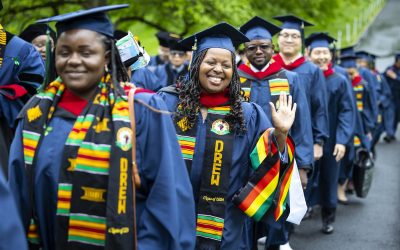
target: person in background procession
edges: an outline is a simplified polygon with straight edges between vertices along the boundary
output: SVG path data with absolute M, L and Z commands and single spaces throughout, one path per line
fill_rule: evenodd
M 398 123 L 400 119 L 400 53 L 396 53 L 398 54 L 395 54 L 395 60 L 394 64 L 390 66 L 386 69 L 384 74 L 388 82 L 391 89 L 392 95 L 392 106 L 394 107 L 395 111 L 395 118 L 392 124 L 387 124 L 392 127 L 391 131 L 393 131 L 393 135 L 391 136 L 387 136 L 386 140 L 387 142 L 391 142 L 395 140 L 394 134 L 395 135 L 396 134 Z
M 390 87 L 385 77 L 376 70 L 375 66 L 375 62 L 376 56 L 366 51 L 357 51 L 356 54 L 358 58 L 357 63 L 358 66 L 370 69 L 375 77 L 378 84 L 377 87 L 378 100 L 377 102 L 378 108 L 379 114 L 378 112 L 377 126 L 373 134 L 371 145 L 371 149 L 374 154 L 374 157 L 376 157 L 375 152 L 375 147 L 379 140 L 381 135 L 385 131 L 385 127 L 388 128 L 384 139 L 386 142 L 390 138 L 394 138 L 394 132 L 391 126 L 387 126 L 386 124 L 392 124 L 394 119 L 394 110 L 391 102 L 392 96 L 391 92 Z
M 45 71 L 44 63 L 40 55 L 34 47 L 17 36 L 5 30 L 0 23 L 0 156 L 0 171 L 4 171 L 4 176 L 9 175 L 7 170 L 9 150 L 14 134 L 16 117 L 24 105 L 35 92 L 38 86 L 43 82 Z M 3 8 L 2 1 L 0 1 L 0 12 Z
M 197 218 L 197 233 L 196 249 L 222 249 L 226 250 L 243 249 L 250 249 L 251 245 L 246 247 L 242 237 L 246 229 L 245 222 L 247 215 L 258 220 L 268 217 L 268 211 L 275 209 L 276 219 L 284 218 L 285 204 L 273 208 L 267 198 L 272 195 L 263 191 L 261 179 L 265 179 L 277 196 L 284 197 L 288 194 L 280 191 L 275 178 L 284 179 L 292 174 L 293 158 L 293 145 L 288 133 L 295 117 L 296 104 L 292 105 L 292 97 L 280 92 L 279 105 L 277 111 L 274 104 L 270 103 L 271 115 L 275 130 L 264 112 L 257 104 L 244 102 L 240 94 L 241 86 L 235 62 L 235 47 L 242 43 L 250 41 L 245 35 L 227 23 L 221 23 L 180 41 L 183 46 L 193 47 L 194 51 L 188 78 L 183 83 L 175 85 L 175 92 L 161 90 L 159 93 L 166 102 L 169 110 L 175 113 L 174 120 L 183 156 L 186 162 L 191 179 L 196 204 Z M 274 168 L 280 165 L 285 167 L 281 171 Z M 250 178 L 253 168 L 257 173 Z M 287 182 L 282 182 L 284 186 L 291 185 Z M 271 154 L 263 155 L 271 149 Z M 256 196 L 261 203 L 255 202 Z
M 137 87 L 155 91 L 159 90 L 162 87 L 156 75 L 146 67 L 140 68 L 132 71 L 131 67 L 130 66 L 135 62 L 132 62 L 128 60 L 129 61 L 123 62 L 126 68 L 127 68 L 127 72 L 130 78 L 130 82 L 134 84 Z M 119 40 L 128 35 L 128 33 L 124 31 L 120 30 L 115 30 L 114 33 L 114 39 Z M 137 36 L 134 37 L 138 43 L 140 47 L 140 42 Z
M 359 74 L 364 80 L 367 83 L 366 86 L 368 89 L 369 95 L 371 99 L 372 105 L 371 115 L 373 119 L 375 119 L 375 126 L 373 131 L 369 134 L 370 140 L 372 140 L 373 134 L 372 132 L 374 131 L 376 126 L 377 126 L 378 114 L 378 82 L 376 78 L 369 68 L 364 65 L 357 65 L 357 70 Z M 357 56 L 355 50 L 355 46 L 357 45 L 354 45 L 343 48 L 340 49 L 340 56 L 342 57 L 347 55 L 352 56 Z
M 170 32 L 164 31 L 160 31 L 156 33 L 156 36 L 159 42 L 158 54 L 156 56 L 152 56 L 148 66 L 152 70 L 153 70 L 159 65 L 166 64 L 169 60 L 169 50 L 170 52 L 169 45 L 169 41 L 172 40 L 180 40 L 181 37 L 178 35 Z
M 297 105 L 296 116 L 295 120 L 290 132 L 296 145 L 296 162 L 301 174 L 300 176 L 305 176 L 306 172 L 310 171 L 313 163 L 312 137 L 311 120 L 307 100 L 299 78 L 297 74 L 284 69 L 279 63 L 271 59 L 274 52 L 274 47 L 271 37 L 282 30 L 273 24 L 257 16 L 255 16 L 240 27 L 240 31 L 245 34 L 250 41 L 244 44 L 244 52 L 249 63 L 239 65 L 238 71 L 245 100 L 257 103 L 263 110 L 270 120 L 271 116 L 270 102 L 277 103 L 279 97 L 280 91 L 284 91 L 292 96 Z M 264 225 L 265 228 L 257 228 L 259 234 L 256 238 L 263 237 L 264 231 L 269 232 L 268 225 Z M 302 183 L 307 183 L 304 179 Z
M 330 131 L 329 140 L 325 143 L 323 156 L 316 164 L 320 165 L 317 168 L 319 178 L 317 187 L 311 190 L 311 194 L 310 205 L 313 206 L 318 204 L 321 205 L 322 225 L 322 232 L 326 234 L 333 233 L 334 229 L 333 225 L 335 220 L 336 210 L 338 198 L 337 199 L 338 182 L 340 167 L 339 163 L 344 156 L 346 151 L 346 146 L 353 138 L 355 119 L 357 110 L 353 104 L 353 100 L 351 95 L 353 95 L 351 87 L 343 76 L 335 72 L 332 66 L 332 56 L 330 50 L 330 45 L 336 40 L 326 33 L 312 33 L 305 41 L 310 60 L 318 66 L 323 72 L 326 79 L 328 94 L 329 127 Z
M 154 72 L 156 76 L 157 76 L 162 87 L 167 87 L 167 86 L 176 84 L 177 80 L 182 77 L 184 77 L 188 74 L 188 70 L 187 53 L 190 49 L 183 46 L 175 40 L 169 40 L 169 62 L 162 65 L 157 66 Z
M 49 68 L 45 70 L 48 70 L 47 75 L 49 75 L 49 79 L 45 79 L 49 82 L 55 80 L 56 76 L 56 72 L 54 66 L 54 49 L 56 38 L 56 34 L 54 30 L 50 28 L 50 26 L 46 24 L 35 24 L 30 25 L 21 32 L 19 36 L 22 39 L 30 43 L 35 47 L 42 57 L 43 60 L 46 64 L 46 60 L 49 59 Z M 46 45 L 49 38 L 49 44 L 50 48 L 48 54 L 50 55 L 46 55 Z M 48 37 L 47 32 L 50 32 Z
M 278 21 L 282 22 L 281 26 L 282 30 L 279 34 L 278 39 L 279 53 L 275 54 L 272 59 L 279 63 L 282 67 L 298 74 L 307 99 L 311 120 L 313 139 L 313 149 L 314 161 L 319 160 L 323 154 L 323 146 L 327 140 L 329 135 L 327 104 L 327 92 L 324 75 L 318 67 L 306 59 L 303 54 L 304 45 L 304 27 L 312 26 L 312 24 L 298 17 L 291 15 L 273 17 Z M 284 234 L 275 236 L 275 249 L 279 244 L 282 245 L 282 249 L 291 249 L 288 242 L 289 234 L 289 230 L 294 227 L 288 224 Z M 300 172 L 303 182 L 309 183 L 305 192 L 306 201 L 308 202 L 310 193 L 307 190 L 309 186 L 314 185 L 317 180 L 315 175 L 310 172 L 303 171 Z M 312 174 L 309 181 L 307 174 Z
M 56 35 L 55 31 L 45 24 L 36 24 L 36 23 L 30 25 L 26 28 L 20 33 L 19 37 L 27 42 L 32 44 L 38 51 L 41 54 L 43 61 L 46 61 L 46 45 L 48 37 L 47 36 L 47 31 L 49 32 L 49 36 L 50 48 L 51 52 L 53 52 L 55 44 L 56 39 Z
M 365 149 L 370 152 L 371 150 L 371 138 L 370 136 L 375 125 L 375 122 L 372 109 L 373 101 L 369 93 L 368 83 L 360 76 L 356 63 L 357 56 L 354 54 L 340 57 L 340 66 L 347 69 L 352 85 L 354 95 L 355 103 L 357 110 L 355 122 L 353 143 L 349 144 L 347 149 L 353 153 L 351 154 L 346 154 L 341 163 L 341 168 L 338 183 L 339 181 L 338 194 L 338 202 L 347 206 L 348 202 L 345 192 L 348 187 L 351 191 L 352 181 L 351 183 L 354 158 L 357 151 L 361 148 Z
M 17 208 L 32 248 L 51 249 L 136 249 L 193 249 L 195 239 L 194 202 L 190 181 L 183 162 L 175 135 L 175 130 L 161 98 L 147 90 L 137 89 L 134 94 L 135 101 L 129 105 L 126 93 L 133 89 L 113 38 L 113 26 L 105 12 L 129 6 L 122 4 L 77 11 L 41 20 L 40 23 L 56 22 L 58 36 L 55 51 L 55 64 L 59 77 L 41 90 L 20 113 L 17 131 L 10 152 L 10 185 L 17 204 Z M 135 130 L 130 126 L 134 120 Z

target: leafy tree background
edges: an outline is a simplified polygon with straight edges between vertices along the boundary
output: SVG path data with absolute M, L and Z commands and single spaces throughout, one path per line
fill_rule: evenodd
M 328 31 L 335 37 L 339 29 L 345 31 L 345 23 L 353 24 L 354 17 L 366 10 L 375 0 L 286 0 L 276 1 L 254 0 L 133 0 L 92 0 L 88 1 L 78 0 L 3 0 L 4 9 L 1 13 L 0 22 L 10 31 L 18 35 L 23 28 L 36 20 L 80 9 L 110 4 L 130 3 L 130 7 L 126 9 L 115 11 L 109 13 L 117 29 L 128 30 L 140 37 L 142 43 L 151 54 L 157 53 L 157 41 L 154 36 L 157 30 L 167 30 L 185 36 L 222 21 L 228 22 L 235 26 L 239 26 L 253 16 L 258 15 L 277 24 L 271 17 L 275 16 L 290 13 L 300 16 L 316 25 L 311 28 L 307 29 L 307 33 L 315 31 Z M 374 16 L 370 16 L 365 18 L 364 27 Z M 358 34 L 363 30 L 359 29 Z

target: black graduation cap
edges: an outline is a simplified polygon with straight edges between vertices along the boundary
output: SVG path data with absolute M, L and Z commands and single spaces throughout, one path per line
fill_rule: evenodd
M 255 16 L 247 22 L 240 27 L 239 30 L 246 35 L 246 36 L 249 40 L 264 39 L 272 39 L 272 36 L 281 31 L 281 28 L 271 23 L 260 17 L 256 16 Z
M 400 60 L 400 52 L 396 52 L 395 55 L 395 61 L 396 61 Z
M 289 14 L 291 15 L 277 16 L 273 18 L 281 22 L 282 22 L 281 28 L 284 29 L 295 29 L 300 31 L 301 32 L 304 28 L 305 27 L 309 26 L 313 26 L 313 24 L 307 21 L 296 16 Z
M 324 32 L 317 32 L 309 35 L 305 40 L 305 45 L 311 49 L 313 49 L 319 47 L 329 48 L 329 45 L 335 41 L 336 41 L 336 39 L 328 35 L 328 33 Z
M 186 52 L 191 50 L 191 48 L 183 45 L 176 40 L 169 40 L 168 43 L 168 47 L 170 50 L 171 51 L 181 51 Z
M 357 67 L 356 62 L 357 56 L 353 55 L 345 55 L 340 57 L 340 66 L 344 67 L 345 68 L 355 68 Z
M 169 47 L 169 41 L 172 40 L 178 41 L 183 38 L 177 34 L 172 33 L 170 32 L 164 31 L 160 31 L 158 32 L 157 32 L 156 36 L 159 42 L 159 45 L 165 47 Z
M 235 47 L 241 44 L 249 41 L 249 39 L 240 31 L 224 21 L 218 24 L 197 33 L 180 41 L 181 44 L 186 47 L 191 47 L 194 52 L 193 58 L 197 54 L 206 49 L 213 48 L 220 48 L 228 50 L 235 54 Z
M 111 22 L 109 18 L 107 17 L 106 12 L 109 11 L 128 7 L 128 4 L 121 4 L 117 5 L 113 5 L 97 7 L 85 10 L 81 10 L 52 17 L 40 20 L 36 23 L 42 23 L 57 22 L 56 24 L 57 34 L 59 35 L 64 32 L 69 30 L 76 29 L 86 29 L 94 31 L 100 33 L 109 37 L 113 37 L 114 30 Z
M 22 39 L 30 43 L 37 37 L 41 35 L 47 35 L 47 30 L 49 30 L 50 37 L 52 38 L 55 43 L 56 39 L 56 34 L 54 30 L 50 28 L 47 24 L 40 23 L 36 23 L 30 25 L 21 32 L 19 36 Z

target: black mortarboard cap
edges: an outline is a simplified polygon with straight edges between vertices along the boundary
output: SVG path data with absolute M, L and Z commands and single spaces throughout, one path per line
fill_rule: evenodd
M 94 31 L 109 37 L 113 37 L 114 30 L 111 22 L 109 18 L 107 17 L 106 12 L 109 11 L 128 7 L 128 4 L 121 4 L 117 5 L 113 5 L 97 7 L 85 10 L 81 10 L 52 17 L 44 19 L 37 21 L 37 23 L 43 23 L 56 22 L 57 35 L 69 30 L 76 29 L 86 29 Z
M 181 44 L 186 47 L 191 47 L 194 52 L 193 58 L 197 54 L 206 49 L 213 48 L 220 48 L 228 50 L 234 53 L 235 51 L 235 47 L 250 40 L 241 32 L 226 22 L 223 22 L 218 24 L 197 33 L 180 41 Z
M 295 29 L 300 31 L 304 29 L 304 27 L 311 26 L 313 26 L 313 24 L 305 20 L 293 15 L 286 15 L 282 16 L 277 16 L 273 18 L 281 22 L 282 22 L 281 28 L 284 29 Z
M 156 36 L 159 42 L 159 45 L 165 47 L 169 47 L 169 41 L 172 40 L 179 41 L 181 38 L 182 37 L 177 34 L 172 33 L 170 32 L 164 31 L 161 31 L 157 32 Z
M 312 49 L 319 47 L 329 48 L 329 45 L 335 41 L 336 41 L 336 39 L 328 35 L 328 33 L 324 32 L 315 32 L 317 33 L 313 33 L 306 38 L 305 40 L 305 44 L 306 46 L 311 48 Z
M 272 39 L 272 36 L 281 31 L 281 28 L 269 22 L 264 19 L 257 16 L 255 16 L 247 22 L 240 27 L 239 29 L 249 40 L 264 39 Z
M 40 23 L 36 23 L 30 25 L 21 32 L 19 36 L 22 39 L 30 43 L 37 37 L 41 35 L 47 35 L 47 30 L 49 30 L 50 37 L 52 38 L 55 43 L 56 39 L 56 34 L 54 30 L 50 28 L 47 24 Z
M 180 42 L 176 40 L 172 40 L 172 39 L 168 41 L 168 48 L 171 50 L 179 51 L 183 51 L 186 52 L 191 50 L 191 47 L 185 46 L 180 43 L 178 43 Z

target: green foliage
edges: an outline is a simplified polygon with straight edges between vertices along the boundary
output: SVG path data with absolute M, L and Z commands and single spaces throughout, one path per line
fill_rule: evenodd
M 340 29 L 345 34 L 345 23 L 353 24 L 354 17 L 366 10 L 368 6 L 377 0 L 354 0 L 350 1 L 340 0 L 294 0 L 276 1 L 254 0 L 132 0 L 92 0 L 88 1 L 82 0 L 20 0 L 16 1 L 10 0 L 3 0 L 4 9 L 0 21 L 9 30 L 17 34 L 24 28 L 35 20 L 75 10 L 108 4 L 118 4 L 130 2 L 130 8 L 109 13 L 118 29 L 129 30 L 140 37 L 142 43 L 152 55 L 157 51 L 157 42 L 154 36 L 157 30 L 167 30 L 185 36 L 222 21 L 238 26 L 255 15 L 271 20 L 273 16 L 290 13 L 300 16 L 317 26 L 307 29 L 306 33 L 317 31 L 328 31 L 335 37 Z M 361 27 L 350 42 L 354 42 L 362 31 Z M 365 22 L 360 25 L 366 26 L 373 16 L 365 18 Z

